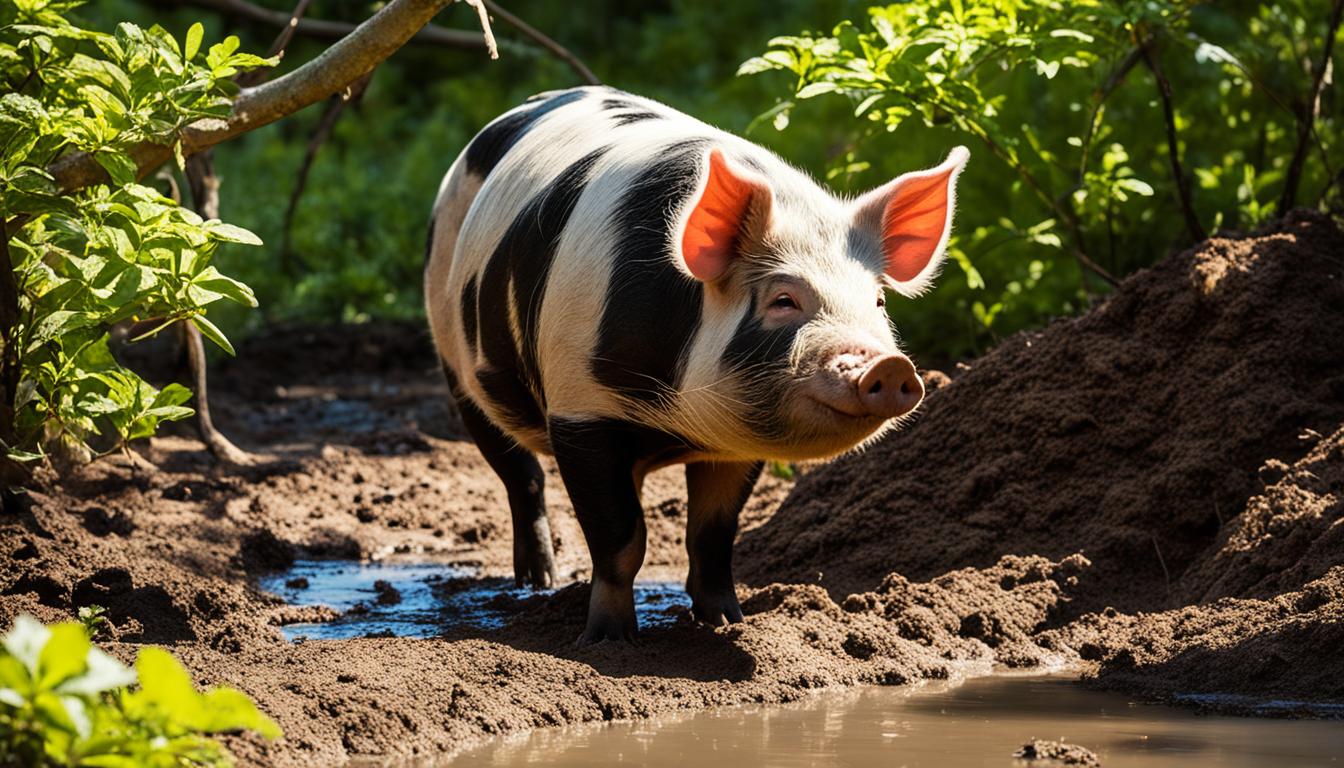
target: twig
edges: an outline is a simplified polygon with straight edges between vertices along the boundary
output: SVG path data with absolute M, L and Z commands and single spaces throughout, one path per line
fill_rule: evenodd
M 1190 187 L 1184 174 L 1180 157 L 1170 82 L 1163 73 L 1159 63 L 1151 48 L 1153 39 L 1136 41 L 1145 63 L 1154 76 L 1157 84 L 1163 111 L 1170 163 L 1174 182 L 1187 229 L 1194 242 L 1200 242 L 1208 238 L 1202 226 L 1194 209 Z
M 0 226 L 0 343 L 4 344 L 0 352 L 0 438 L 7 447 L 14 447 L 15 442 L 13 433 L 15 396 L 19 380 L 19 344 L 16 336 L 19 324 L 19 290 L 9 251 L 7 226 Z
M 323 144 L 329 139 L 335 124 L 347 105 L 359 101 L 373 76 L 372 70 L 351 85 L 345 92 L 330 97 L 318 125 L 310 139 L 284 214 L 282 229 L 281 262 L 286 271 L 292 274 L 294 255 L 291 245 L 291 234 L 293 221 L 300 199 L 304 192 L 317 153 Z
M 1297 113 L 1298 129 L 1298 140 L 1285 177 L 1285 184 L 1278 208 L 1279 215 L 1285 215 L 1295 204 L 1302 171 L 1308 149 L 1308 139 L 1314 132 L 1315 121 L 1319 115 L 1321 98 L 1326 75 L 1330 71 L 1333 47 L 1341 25 L 1341 20 L 1344 15 L 1344 0 L 1334 1 L 1320 64 L 1313 68 L 1312 81 L 1307 100 Z
M 488 12 L 482 0 L 462 0 L 476 10 L 483 35 L 485 44 L 489 57 L 493 60 L 498 59 L 498 48 L 491 25 Z
M 256 461 L 252 455 L 240 449 L 214 426 L 209 402 L 207 382 L 207 365 L 201 332 L 193 322 L 185 320 L 177 323 L 180 340 L 185 348 L 188 369 L 195 403 L 196 425 L 202 440 L 217 460 L 237 466 L 253 465 Z M 214 171 L 212 151 L 191 157 L 187 162 L 186 177 L 192 196 L 193 209 L 205 219 L 219 219 L 219 181 Z
M 311 0 L 299 0 L 291 13 L 288 21 L 274 40 L 268 53 L 268 57 L 278 57 L 283 58 L 294 35 L 310 4 Z M 274 72 L 273 67 L 238 73 L 233 79 L 241 87 L 254 87 L 268 80 Z
M 1163 572 L 1166 585 L 1166 590 L 1169 597 L 1171 589 L 1171 580 L 1170 573 L 1164 559 L 1157 539 L 1155 535 L 1150 533 L 1150 537 L 1154 546 L 1158 560 Z
M 484 5 L 494 14 L 524 35 L 548 50 L 566 63 L 589 85 L 600 85 L 601 81 L 596 76 L 583 62 L 567 49 L 517 16 L 501 7 L 493 0 L 484 0 Z
M 1078 175 L 1078 188 L 1083 185 L 1091 148 L 1099 122 L 1099 118 L 1105 102 L 1142 58 L 1142 51 L 1137 47 L 1130 50 L 1112 71 L 1104 82 L 1093 94 L 1092 107 L 1087 123 L 1086 133 L 1082 140 L 1081 153 Z

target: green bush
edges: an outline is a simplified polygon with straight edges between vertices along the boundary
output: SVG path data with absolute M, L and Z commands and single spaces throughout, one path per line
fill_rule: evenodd
M 12 269 L 13 304 L 0 308 L 0 319 L 7 315 L 0 381 L 4 391 L 3 439 L 10 458 L 33 459 L 49 452 L 76 460 L 121 447 L 126 441 L 152 434 L 158 422 L 190 416 L 188 390 L 176 385 L 157 390 L 115 362 L 107 346 L 109 328 L 120 321 L 156 319 L 147 335 L 184 320 L 194 323 L 206 337 L 230 352 L 228 340 L 205 315 L 208 306 L 220 300 L 255 306 L 251 289 L 218 271 L 210 262 L 222 242 L 261 243 L 251 232 L 217 221 L 205 221 L 154 189 L 137 183 L 138 168 L 126 150 L 146 140 L 176 146 L 178 130 L 194 120 L 225 115 L 236 87 L 229 79 L 241 69 L 273 63 L 238 51 L 237 37 L 202 49 L 203 27 L 192 24 L 181 43 L 158 25 L 145 29 L 123 22 L 111 35 L 77 27 L 62 16 L 77 4 L 68 0 L 7 0 L 0 5 L 0 218 L 6 228 L 0 251 Z M 92 153 L 112 181 L 64 196 L 47 169 L 58 158 L 79 151 Z
M 28 616 L 20 616 L 0 642 L 0 766 L 43 768 L 50 766 L 100 766 L 108 768 L 174 768 L 180 766 L 231 766 L 229 751 L 207 735 L 248 729 L 270 739 L 282 735 L 278 726 L 258 709 L 243 692 L 223 686 L 198 694 L 186 670 L 165 650 L 149 646 L 140 651 L 133 671 L 91 644 L 85 625 L 74 621 L 46 627 Z
M 933 165 L 956 143 L 972 144 L 973 157 L 960 186 L 954 262 L 930 297 L 888 303 L 904 340 L 919 362 L 938 364 L 980 352 L 1005 334 L 1080 310 L 1109 289 L 1103 279 L 1080 271 L 1076 251 L 1119 278 L 1190 242 L 1174 194 L 1157 85 L 1143 62 L 1128 66 L 1108 93 L 1105 87 L 1140 39 L 1147 40 L 1172 87 L 1178 143 L 1199 221 L 1205 229 L 1254 227 L 1276 214 L 1311 67 L 1319 65 L 1329 3 L 1289 0 L 1277 2 L 1082 2 L 917 0 L 888 7 L 855 0 L 668 0 L 651 4 L 593 0 L 578 14 L 569 3 L 516 0 L 507 7 L 570 48 L 608 84 L 658 99 L 719 127 L 749 136 L 846 194 L 864 191 L 906 171 Z M 217 152 L 223 213 L 261 234 L 270 248 L 225 253 L 227 271 L 255 288 L 262 312 L 227 304 L 211 317 L 232 334 L 269 319 L 340 320 L 421 315 L 420 271 L 430 204 L 442 174 L 480 126 L 534 92 L 578 84 L 573 72 L 499 23 L 495 32 L 510 44 L 493 63 L 479 52 L 410 45 L 380 66 L 359 107 L 347 110 L 318 156 L 289 237 L 293 259 L 285 262 L 283 215 L 306 144 L 321 115 L 316 108 L 232 141 Z M 1338 120 L 1338 77 L 1327 81 L 1299 200 L 1314 206 L 1344 160 Z M 123 0 L 105 0 L 87 12 L 179 27 L 190 21 L 182 12 Z M 254 48 L 268 44 L 276 29 L 208 14 L 208 28 L 238 30 Z M 309 14 L 357 23 L 371 7 L 354 3 L 309 8 Z M 472 10 L 458 3 L 440 14 L 437 24 L 472 30 Z M 289 66 L 312 59 L 326 42 L 297 39 L 285 57 Z M 740 64 L 769 48 L 758 76 L 733 77 Z M 291 0 L 255 0 L 275 10 L 289 11 Z M 821 31 L 766 42 L 782 32 Z M 865 98 L 882 95 L 856 116 Z
M 941 322 L 913 326 L 918 346 L 941 346 L 950 354 L 972 351 L 946 337 L 972 319 L 973 346 L 1085 305 L 1089 294 L 1107 291 L 1106 273 L 1122 276 L 1218 227 L 1251 228 L 1278 214 L 1281 199 L 1321 206 L 1341 163 L 1334 86 L 1328 83 L 1300 179 L 1287 181 L 1301 126 L 1312 124 L 1304 109 L 1322 60 L 1329 4 L 1294 0 L 1266 4 L 1189 2 L 1181 0 L 1121 0 L 1060 3 L 1053 0 L 915 0 L 868 8 L 864 23 L 841 22 L 830 32 L 773 38 L 766 52 L 743 63 L 738 74 L 786 73 L 772 80 L 790 93 L 759 118 L 782 131 L 817 115 L 802 105 L 824 95 L 844 97 L 851 112 L 845 152 L 830 162 L 829 178 L 854 177 L 876 184 L 890 172 L 868 173 L 878 158 L 902 152 L 918 167 L 940 159 L 929 143 L 979 145 L 959 187 L 958 220 L 950 253 L 964 279 L 948 281 L 920 312 L 943 312 Z M 1174 176 L 1172 152 L 1184 162 L 1180 177 Z

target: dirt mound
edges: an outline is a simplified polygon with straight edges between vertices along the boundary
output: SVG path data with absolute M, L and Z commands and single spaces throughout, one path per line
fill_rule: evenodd
M 436 639 L 371 638 L 286 644 L 277 626 L 334 612 L 288 607 L 258 589 L 257 575 L 303 556 L 430 559 L 479 568 L 476 586 L 498 582 L 512 571 L 506 495 L 474 447 L 457 440 L 442 378 L 406 327 L 281 330 L 249 343 L 212 385 L 217 420 L 238 443 L 269 456 L 255 468 L 223 473 L 194 438 L 158 437 L 141 452 L 155 467 L 111 459 L 0 511 L 0 628 L 24 611 L 47 621 L 70 619 L 83 604 L 107 606 L 110 623 L 101 641 L 126 660 L 145 642 L 171 646 L 204 684 L 230 683 L 249 692 L 287 731 L 283 742 L 230 741 L 248 764 L 332 765 L 351 755 L 428 755 L 455 751 L 488 736 L 531 728 L 733 703 L 792 701 L 822 686 L 906 682 L 1007 666 L 1048 667 L 1084 660 L 1100 683 L 1203 706 L 1253 709 L 1267 697 L 1337 703 L 1344 699 L 1344 268 L 1344 238 L 1323 218 L 1299 213 L 1274 230 L 1244 239 L 1217 239 L 1132 278 L 1096 312 L 1012 339 L 933 392 L 919 421 L 867 451 L 809 472 L 795 485 L 765 476 L 745 511 L 737 561 L 745 623 L 716 629 L 698 625 L 676 606 L 636 644 L 574 648 L 589 596 L 584 584 L 517 601 L 513 622 L 498 629 L 458 629 Z M 678 581 L 686 574 L 684 481 L 676 470 L 654 473 L 644 487 L 650 541 L 644 577 Z M 587 550 L 553 463 L 546 462 L 549 510 L 562 579 L 586 578 Z
M 1307 702 L 1344 702 L 1344 431 L 1341 427 L 1291 467 L 1276 461 L 1268 462 L 1259 474 L 1274 483 L 1251 499 L 1217 542 L 1183 578 L 1182 592 L 1199 605 L 1152 614 L 1125 615 L 1112 611 L 1089 615 L 1060 632 L 1050 634 L 1085 658 L 1099 662 L 1095 678 L 1104 685 L 1223 709 L 1246 710 L 1259 714 L 1294 713 L 1302 709 L 1288 700 L 1266 708 L 1265 700 L 1272 697 Z M 1194 692 L 1217 692 L 1217 697 Z M 1233 599 L 1231 595 L 1261 599 Z
M 1237 595 L 1261 582 L 1270 592 L 1299 584 L 1322 567 L 1242 557 L 1237 568 L 1260 569 L 1255 577 L 1221 573 L 1232 564 L 1225 558 L 1201 571 L 1200 556 L 1218 541 L 1226 524 L 1249 526 L 1240 536 L 1258 536 L 1255 524 L 1235 522 L 1250 497 L 1263 488 L 1261 467 L 1290 465 L 1311 448 L 1310 435 L 1331 434 L 1344 420 L 1344 236 L 1324 217 L 1299 212 L 1275 229 L 1247 238 L 1217 238 L 1129 278 L 1105 304 L 1089 314 L 1006 340 L 946 386 L 931 393 L 919 421 L 861 454 L 846 457 L 808 474 L 767 524 L 742 536 L 739 576 L 755 584 L 787 579 L 819 583 L 836 596 L 868 588 L 889 571 L 924 580 L 955 566 L 986 566 L 1007 554 L 1039 554 L 1056 559 L 1080 550 L 1096 565 L 1076 593 L 1072 610 L 1150 610 L 1177 605 L 1187 592 Z M 1314 528 L 1305 526 L 1275 556 L 1290 559 L 1307 553 Z M 1276 496 L 1264 503 L 1291 506 L 1304 499 Z M 1295 510 L 1275 524 L 1294 526 Z

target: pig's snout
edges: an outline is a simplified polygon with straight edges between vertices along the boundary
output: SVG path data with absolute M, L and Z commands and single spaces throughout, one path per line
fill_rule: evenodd
M 858 395 L 866 411 L 872 415 L 884 418 L 894 418 L 910 412 L 920 403 L 924 395 L 924 386 L 911 361 L 903 355 L 889 354 L 880 357 L 871 362 L 858 379 Z

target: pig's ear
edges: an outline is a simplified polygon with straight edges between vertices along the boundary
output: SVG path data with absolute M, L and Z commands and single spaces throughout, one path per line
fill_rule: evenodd
M 936 168 L 904 174 L 891 182 L 866 194 L 856 202 L 856 224 L 879 237 L 882 247 L 885 273 L 892 287 L 903 295 L 917 296 L 930 286 L 942 262 L 952 225 L 956 180 L 970 155 L 966 148 L 958 145 Z
M 742 241 L 767 224 L 773 200 L 771 188 L 764 179 L 738 167 L 726 158 L 721 149 L 715 148 L 708 153 L 708 170 L 685 219 L 679 242 L 681 255 L 688 272 L 700 281 L 711 283 L 726 275 Z

